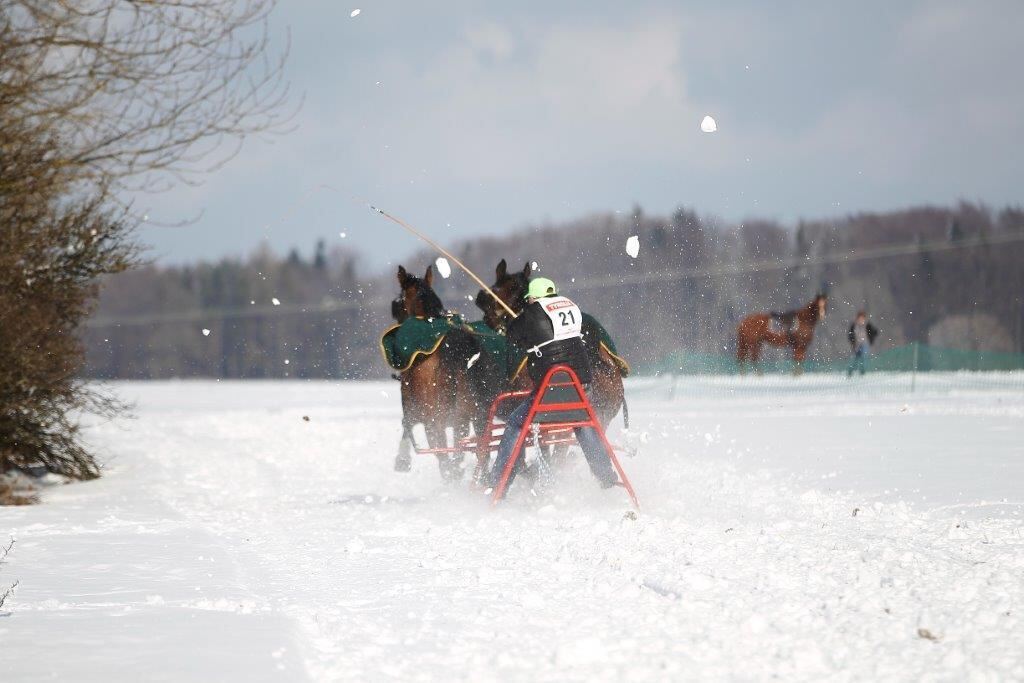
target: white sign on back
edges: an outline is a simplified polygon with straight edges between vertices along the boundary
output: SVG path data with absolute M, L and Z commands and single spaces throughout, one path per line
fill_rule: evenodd
M 557 341 L 582 336 L 582 315 L 579 307 L 566 297 L 557 296 L 540 300 L 540 304 L 552 323 L 554 334 L 553 341 Z

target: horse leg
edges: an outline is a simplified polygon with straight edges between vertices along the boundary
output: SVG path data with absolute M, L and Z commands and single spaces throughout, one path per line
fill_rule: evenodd
M 759 376 L 763 376 L 764 372 L 763 368 L 760 365 L 761 343 L 758 341 L 754 341 L 750 353 L 751 364 L 755 372 Z
M 474 454 L 477 461 L 473 472 L 472 481 L 475 485 L 482 483 L 486 477 L 490 451 L 488 443 L 489 439 L 486 435 L 490 404 L 483 405 L 467 373 L 456 380 L 453 420 L 456 426 L 453 431 L 457 444 L 468 439 L 471 430 L 475 436 L 477 444 Z M 461 480 L 465 453 L 460 451 L 453 455 L 453 466 L 457 468 Z
M 458 446 L 462 442 L 466 440 L 470 435 L 472 423 L 470 419 L 467 418 L 459 421 L 453 431 L 454 446 Z M 457 474 L 456 480 L 461 480 L 464 472 L 464 451 L 457 451 L 450 456 L 449 464 Z
M 594 368 L 593 377 L 588 398 L 591 402 L 596 416 L 603 430 L 607 431 L 608 426 L 621 409 L 623 413 L 624 429 L 628 431 L 628 410 L 625 400 L 623 379 L 618 367 L 611 358 L 601 354 L 602 366 Z M 556 473 L 565 469 L 569 463 L 568 455 L 570 444 L 555 444 L 550 448 L 547 462 L 552 473 Z
M 429 448 L 443 448 L 447 446 L 447 436 L 445 427 L 442 423 L 433 422 L 425 426 Z M 443 481 L 450 482 L 455 479 L 455 472 L 453 467 L 451 454 L 443 453 L 439 453 L 437 456 L 440 473 Z
M 412 430 L 414 422 L 410 417 L 414 410 L 413 392 L 407 378 L 403 375 L 400 379 L 400 395 L 402 411 L 402 434 L 394 464 L 394 470 L 398 472 L 408 472 L 411 468 L 411 449 L 414 444 Z
M 413 437 L 411 425 L 407 424 L 403 417 L 403 429 L 394 465 L 395 472 L 407 472 L 411 470 L 411 454 Z
M 488 423 L 489 417 L 489 407 L 483 410 L 478 409 L 473 418 L 473 429 L 476 441 L 476 463 L 472 477 L 473 484 L 482 486 L 487 480 L 489 470 L 491 449 L 490 442 L 492 438 L 491 427 Z
M 794 346 L 794 359 L 795 363 L 793 373 L 797 378 L 803 374 L 803 365 L 806 354 L 806 347 L 800 346 Z

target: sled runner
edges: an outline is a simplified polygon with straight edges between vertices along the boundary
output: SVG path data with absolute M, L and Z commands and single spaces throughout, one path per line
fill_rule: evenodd
M 634 506 L 639 507 L 635 493 L 615 453 L 615 448 L 609 441 L 575 372 L 567 366 L 559 365 L 550 368 L 543 378 L 537 391 L 523 391 L 507 392 L 499 395 L 491 405 L 484 434 L 459 440 L 454 447 L 416 449 L 417 454 L 436 454 L 471 453 L 475 455 L 489 455 L 495 453 L 504 431 L 504 424 L 498 417 L 504 404 L 517 402 L 535 393 L 535 397 L 527 415 L 511 456 L 493 493 L 493 503 L 497 504 L 504 496 L 513 469 L 524 453 L 530 439 L 534 445 L 543 449 L 551 445 L 576 443 L 575 429 L 582 427 L 594 428 L 603 443 L 621 484 L 628 494 Z

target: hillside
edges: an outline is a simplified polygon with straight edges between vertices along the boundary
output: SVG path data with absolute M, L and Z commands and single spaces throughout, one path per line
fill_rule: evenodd
M 821 360 L 846 354 L 845 326 L 858 308 L 867 308 L 882 331 L 879 349 L 914 341 L 967 350 L 1024 352 L 1021 327 L 1024 316 L 1024 209 L 1008 208 L 998 211 L 964 202 L 954 208 L 918 207 L 896 212 L 854 214 L 838 220 L 804 221 L 793 227 L 758 218 L 731 225 L 681 208 L 671 216 L 647 215 L 638 206 L 632 212 L 590 215 L 564 224 L 525 226 L 502 238 L 480 238 L 451 245 L 455 253 L 489 282 L 501 257 L 517 268 L 530 261 L 603 321 L 630 362 L 643 367 L 675 351 L 732 354 L 736 322 L 747 312 L 795 308 L 826 286 L 830 294 L 830 313 L 812 345 L 812 357 Z M 357 251 L 326 252 L 322 242 L 310 259 L 295 251 L 283 259 L 263 250 L 246 259 L 183 267 L 152 266 L 107 280 L 99 308 L 87 335 L 90 375 L 107 378 L 209 377 L 382 377 L 388 373 L 377 352 L 377 335 L 389 323 L 389 301 L 398 291 L 391 273 L 363 271 Z M 459 272 L 436 286 L 446 305 L 475 319 L 478 313 L 469 300 L 479 289 Z M 438 254 L 425 250 L 400 260 L 412 271 L 421 272 Z M 625 253 L 626 239 L 637 234 L 641 248 L 635 260 Z

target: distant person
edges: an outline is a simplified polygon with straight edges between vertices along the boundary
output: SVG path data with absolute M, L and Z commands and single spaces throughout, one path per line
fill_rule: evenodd
M 546 278 L 536 278 L 530 281 L 526 297 L 528 305 L 507 327 L 507 370 L 510 378 L 514 376 L 523 357 L 527 358 L 527 370 L 537 390 L 548 369 L 555 365 L 567 365 L 574 371 L 588 395 L 590 395 L 591 367 L 582 336 L 582 315 L 580 309 L 566 297 L 559 296 L 554 282 Z M 597 432 L 591 427 L 577 427 L 575 434 L 593 474 L 604 488 L 616 486 L 619 480 L 604 444 Z M 523 400 L 506 420 L 506 427 L 498 448 L 497 458 L 491 470 L 490 481 L 492 487 L 498 485 L 534 399 L 532 394 Z M 523 460 L 519 458 L 516 469 L 522 465 Z M 514 469 L 508 482 L 516 474 Z
M 859 374 L 864 375 L 866 371 L 867 361 L 870 354 L 870 349 L 878 333 L 878 329 L 868 320 L 866 311 L 860 309 L 848 330 L 848 340 L 852 348 L 853 356 L 848 367 L 847 376 L 851 377 L 855 369 L 859 369 Z

